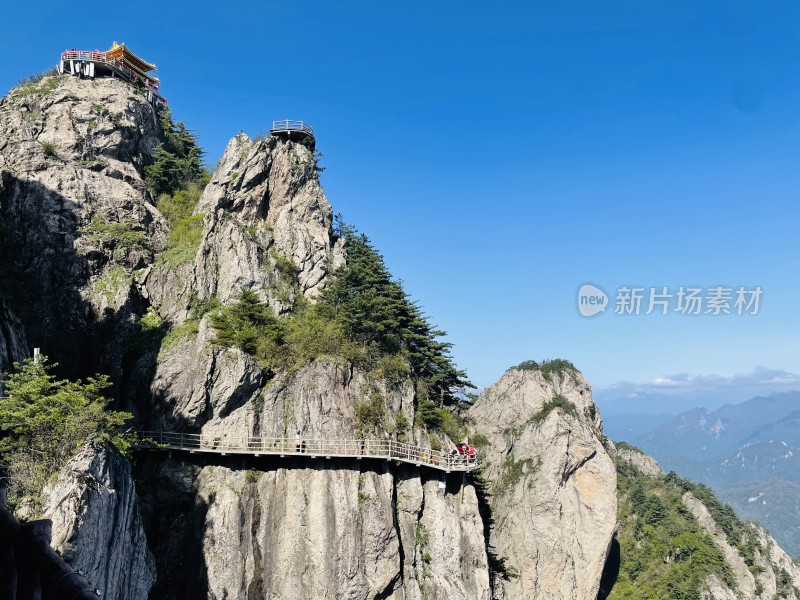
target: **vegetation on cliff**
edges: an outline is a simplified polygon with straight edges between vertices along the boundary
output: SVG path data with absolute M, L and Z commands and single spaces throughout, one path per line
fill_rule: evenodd
M 15 371 L 7 375 L 4 382 L 6 396 L 0 399 L 0 459 L 10 485 L 12 505 L 25 502 L 30 513 L 37 514 L 41 511 L 40 494 L 45 484 L 75 455 L 82 445 L 90 441 L 101 444 L 111 442 L 123 451 L 129 446 L 122 431 L 125 422 L 133 415 L 107 409 L 110 400 L 103 393 L 112 385 L 106 375 L 100 375 L 84 380 L 73 381 L 56 379 L 52 372 L 57 364 L 47 364 L 43 356 L 37 363 L 32 358 L 15 365 Z
M 705 580 L 712 574 L 730 587 L 736 586 L 734 576 L 720 551 L 683 504 L 681 498 L 685 490 L 670 477 L 652 478 L 644 475 L 631 464 L 618 460 L 617 467 L 619 494 L 618 538 L 621 558 L 619 575 L 610 594 L 600 596 L 611 600 L 622 599 L 655 600 L 670 598 L 677 600 L 699 600 Z
M 619 496 L 619 521 L 620 571 L 612 590 L 601 590 L 600 598 L 614 599 L 655 599 L 700 600 L 708 577 L 713 576 L 732 589 L 736 590 L 736 579 L 730 565 L 714 542 L 702 528 L 682 499 L 687 491 L 702 502 L 731 547 L 738 552 L 753 575 L 762 574 L 764 561 L 757 558 L 768 556 L 753 525 L 740 520 L 731 507 L 719 501 L 708 487 L 680 478 L 673 472 L 655 477 L 645 475 L 629 462 L 617 460 Z M 783 569 L 771 562 L 777 586 L 775 598 L 786 598 L 798 593 L 793 587 L 790 575 Z M 758 582 L 755 590 L 759 595 L 764 590 Z M 631 447 L 623 443 L 619 447 Z
M 401 284 L 392 278 L 382 258 L 366 236 L 347 226 L 340 225 L 338 232 L 346 241 L 347 264 L 333 274 L 329 283 L 316 304 L 299 300 L 291 313 L 280 318 L 251 291 L 243 291 L 237 303 L 211 311 L 211 322 L 217 332 L 216 340 L 220 345 L 238 347 L 257 358 L 262 365 L 274 372 L 297 368 L 315 359 L 326 358 L 353 364 L 393 384 L 409 380 L 416 386 L 419 421 L 429 428 L 442 430 L 452 437 L 462 432 L 461 423 L 444 407 L 460 404 L 463 390 L 472 386 L 463 371 L 457 369 L 450 354 L 451 344 L 440 339 L 445 333 L 432 326 L 417 304 L 409 299 Z
M 182 121 L 175 123 L 169 110 L 163 107 L 158 113 L 159 122 L 165 141 L 154 149 L 152 156 L 152 162 L 144 168 L 146 185 L 157 196 L 161 194 L 172 194 L 179 190 L 186 188 L 203 174 L 202 158 L 204 153 L 197 142 L 197 138 L 186 126 Z
M 191 260 L 200 243 L 203 226 L 203 214 L 194 215 L 194 210 L 211 175 L 202 165 L 203 152 L 195 136 L 182 121 L 174 123 L 169 109 L 160 109 L 159 122 L 165 141 L 154 149 L 152 163 L 145 167 L 145 184 L 157 198 L 157 207 L 167 221 L 170 228 L 168 236 L 168 248 L 159 256 L 159 261 L 175 265 Z

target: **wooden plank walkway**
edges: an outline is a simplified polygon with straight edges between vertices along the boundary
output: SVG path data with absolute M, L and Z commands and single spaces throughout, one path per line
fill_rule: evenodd
M 403 463 L 445 471 L 468 472 L 478 468 L 479 464 L 474 456 L 472 460 L 462 455 L 456 455 L 390 440 L 372 439 L 360 439 L 332 440 L 308 438 L 230 437 L 206 434 L 194 434 L 159 431 L 144 431 L 140 434 L 139 450 L 176 450 L 219 454 L 223 456 L 231 454 L 259 456 L 297 456 L 311 458 L 325 458 L 378 459 Z

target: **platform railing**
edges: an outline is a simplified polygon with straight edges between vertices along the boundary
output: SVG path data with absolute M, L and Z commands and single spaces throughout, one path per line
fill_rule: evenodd
M 478 463 L 475 456 L 454 454 L 387 439 L 345 439 L 337 440 L 314 438 L 240 437 L 158 431 L 142 431 L 140 437 L 139 448 L 174 449 L 229 454 L 276 455 L 292 455 L 313 457 L 378 458 L 403 462 L 449 471 L 468 471 L 478 468 Z
M 288 131 L 298 131 L 314 136 L 313 130 L 310 126 L 302 121 L 292 120 L 279 120 L 277 121 L 273 121 L 271 132 Z

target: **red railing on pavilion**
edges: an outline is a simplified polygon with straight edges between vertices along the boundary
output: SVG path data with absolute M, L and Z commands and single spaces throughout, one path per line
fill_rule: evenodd
M 149 78 L 138 73 L 129 67 L 122 61 L 112 56 L 105 52 L 95 51 L 70 50 L 62 53 L 61 58 L 62 62 L 70 60 L 83 60 L 110 65 L 122 73 L 133 81 L 139 81 L 156 91 L 159 89 L 159 84 L 153 81 Z

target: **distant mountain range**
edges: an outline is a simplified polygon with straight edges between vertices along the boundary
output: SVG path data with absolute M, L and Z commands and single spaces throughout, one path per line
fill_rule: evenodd
M 727 404 L 715 410 L 696 408 L 677 415 L 627 414 L 605 416 L 605 432 L 616 441 L 626 441 L 637 446 L 658 460 L 665 471 L 674 471 L 683 476 L 705 483 L 713 488 L 745 518 L 757 520 L 767 527 L 786 550 L 796 556 L 800 556 L 800 392 L 784 392 L 754 398 L 738 404 Z

